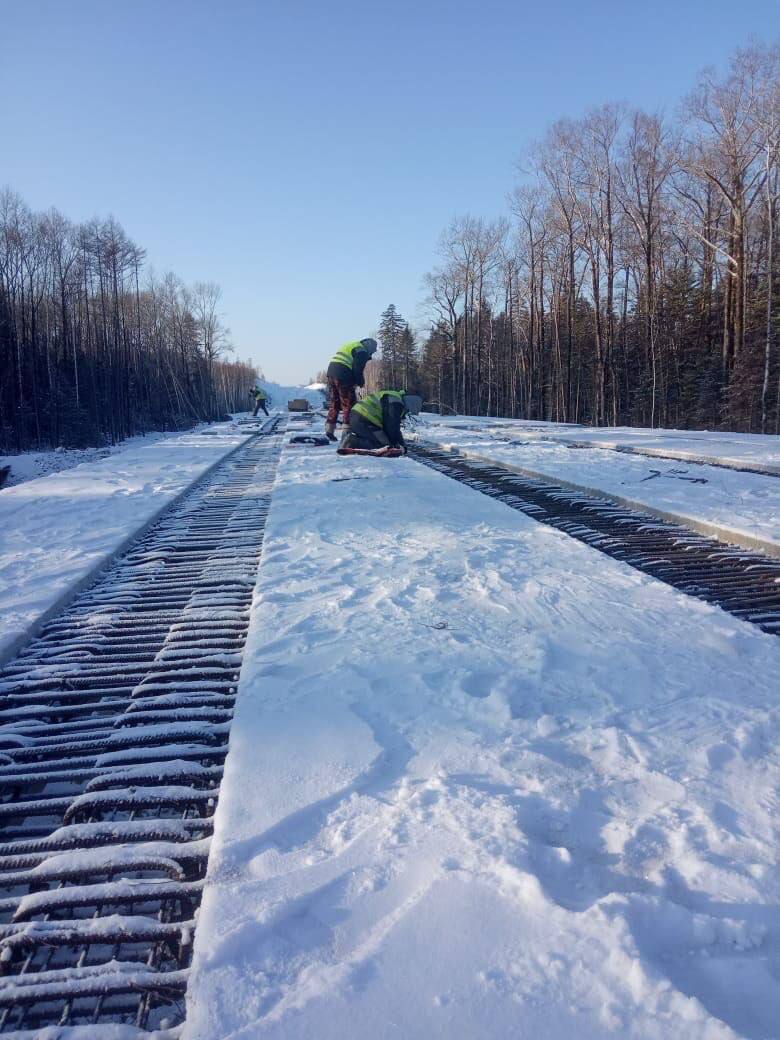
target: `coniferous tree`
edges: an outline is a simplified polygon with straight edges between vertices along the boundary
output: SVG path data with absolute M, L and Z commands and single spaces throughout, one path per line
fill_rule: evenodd
M 378 335 L 381 348 L 381 378 L 388 387 L 397 385 L 402 372 L 402 362 L 400 357 L 401 339 L 406 323 L 393 304 L 390 304 L 380 317 Z
M 416 386 L 418 375 L 418 363 L 416 339 L 408 324 L 404 324 L 399 339 L 397 357 L 398 378 L 397 383 L 398 387 L 411 390 Z

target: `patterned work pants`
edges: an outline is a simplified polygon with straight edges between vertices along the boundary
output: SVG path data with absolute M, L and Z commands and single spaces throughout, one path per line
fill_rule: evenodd
M 354 385 L 346 385 L 340 381 L 329 377 L 328 381 L 329 397 L 329 405 L 327 415 L 327 422 L 335 425 L 340 410 L 342 414 L 342 422 L 344 426 L 349 425 L 351 409 L 356 402 L 356 393 Z

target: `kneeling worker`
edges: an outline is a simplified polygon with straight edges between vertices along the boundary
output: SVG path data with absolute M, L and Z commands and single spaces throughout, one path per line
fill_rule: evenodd
M 356 387 L 363 387 L 365 382 L 364 375 L 365 366 L 377 349 L 377 341 L 371 338 L 345 343 L 331 359 L 327 371 L 329 402 L 325 432 L 329 440 L 336 441 L 335 428 L 340 410 L 344 428 L 349 424 L 351 409 L 356 400 Z
M 408 414 L 419 414 L 423 402 L 420 396 L 407 394 L 405 391 L 383 390 L 366 396 L 352 407 L 349 427 L 342 437 L 340 449 L 350 449 L 373 450 L 385 448 L 397 448 L 406 452 L 406 446 L 401 429 L 401 423 Z

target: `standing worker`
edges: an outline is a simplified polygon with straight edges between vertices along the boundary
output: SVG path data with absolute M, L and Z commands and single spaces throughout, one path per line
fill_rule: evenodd
M 406 416 L 419 414 L 423 402 L 420 396 L 407 394 L 404 390 L 383 390 L 368 395 L 352 406 L 349 429 L 344 433 L 339 450 L 347 454 L 351 451 L 375 451 L 385 449 L 399 449 L 406 453 L 407 449 L 400 425 Z
M 258 412 L 261 408 L 267 417 L 269 415 L 267 407 L 267 403 L 269 399 L 267 393 L 259 384 L 256 384 L 250 391 L 250 396 L 254 396 L 255 404 L 253 413 L 253 417 L 257 417 Z
M 356 387 L 363 387 L 365 383 L 364 376 L 365 366 L 377 349 L 377 342 L 372 337 L 356 341 L 351 341 L 343 345 L 332 358 L 327 370 L 329 402 L 325 432 L 329 440 L 336 441 L 335 428 L 340 410 L 342 414 L 342 424 L 345 428 L 349 424 L 351 410 L 356 401 Z

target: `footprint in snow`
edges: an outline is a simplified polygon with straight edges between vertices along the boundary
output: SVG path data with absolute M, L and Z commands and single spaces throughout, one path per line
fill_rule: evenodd
M 732 760 L 736 756 L 736 752 L 734 748 L 728 744 L 722 742 L 708 747 L 706 753 L 709 764 L 711 768 L 716 770 L 725 768 Z
M 469 695 L 473 697 L 483 699 L 488 697 L 492 691 L 493 687 L 500 677 L 499 674 L 488 670 L 483 671 L 475 671 L 462 678 L 460 682 L 461 688 Z

